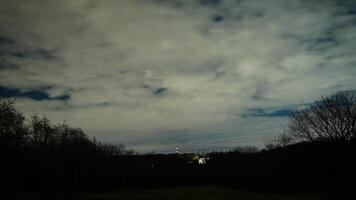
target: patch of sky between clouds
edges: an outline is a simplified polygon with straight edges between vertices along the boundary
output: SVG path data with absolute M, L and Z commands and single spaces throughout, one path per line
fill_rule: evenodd
M 248 116 L 257 117 L 288 117 L 291 113 L 294 110 L 289 108 L 285 109 L 280 109 L 270 110 L 258 108 L 250 108 L 252 109 L 248 109 L 247 114 L 246 114 L 243 116 L 250 117 Z
M 49 87 L 45 88 L 37 89 L 26 90 L 22 90 L 18 88 L 9 88 L 1 86 L 0 87 L 0 97 L 7 98 L 27 98 L 38 101 L 47 100 L 55 100 L 66 101 L 70 99 L 70 97 L 68 94 L 64 94 L 59 96 L 51 97 L 49 96 L 46 90 L 50 89 Z

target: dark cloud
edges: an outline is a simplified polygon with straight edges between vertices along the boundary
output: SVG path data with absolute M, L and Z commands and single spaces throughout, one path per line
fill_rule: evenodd
M 217 14 L 213 16 L 212 19 L 214 22 L 220 22 L 224 20 L 224 16 Z
M 56 58 L 54 54 L 54 51 L 41 49 L 39 49 L 35 51 L 22 51 L 8 52 L 2 53 L 6 55 L 7 54 L 11 56 L 17 57 L 18 58 L 35 59 L 52 59 Z
M 1 36 L 0 34 L 0 45 L 4 45 L 15 44 L 15 40 L 14 40 L 9 37 Z
M 168 89 L 166 88 L 157 88 L 157 89 L 153 91 L 153 94 L 157 96 L 162 96 L 166 94 Z

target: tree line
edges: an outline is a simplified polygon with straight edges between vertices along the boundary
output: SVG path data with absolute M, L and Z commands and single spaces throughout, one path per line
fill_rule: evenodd
M 52 192 L 52 190 L 60 190 L 60 193 L 70 192 L 76 189 L 85 183 L 92 173 L 99 173 L 96 172 L 103 161 L 121 155 L 131 155 L 135 153 L 133 150 L 126 149 L 124 144 L 113 144 L 100 142 L 93 138 L 89 138 L 80 128 L 76 128 L 64 123 L 53 124 L 46 116 L 35 114 L 28 119 L 20 112 L 15 109 L 15 101 L 12 99 L 0 99 L 0 171 L 1 177 L 0 181 L 1 185 L 0 190 L 17 192 L 22 190 Z
M 30 119 L 27 120 L 23 114 L 15 109 L 15 100 L 11 99 L 0 100 L 0 147 L 3 153 L 10 151 L 15 152 L 22 149 L 30 150 L 39 153 L 52 152 L 50 151 L 60 152 L 69 151 L 75 154 L 76 153 L 91 152 L 100 155 L 113 156 L 136 153 L 132 150 L 127 150 L 123 144 L 114 144 L 98 142 L 95 138 L 90 138 L 79 128 L 75 128 L 65 123 L 52 124 L 50 120 L 46 116 L 37 114 L 32 115 Z

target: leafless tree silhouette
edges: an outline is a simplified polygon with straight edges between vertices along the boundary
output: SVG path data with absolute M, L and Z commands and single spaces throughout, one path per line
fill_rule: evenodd
M 338 141 L 345 142 L 355 142 L 356 138 L 356 95 L 354 91 L 349 91 L 345 92 L 340 92 L 330 96 L 321 98 L 320 100 L 316 101 L 304 109 L 295 111 L 290 116 L 290 120 L 286 132 L 295 138 L 300 141 L 307 141 L 311 142 L 318 141 L 327 141 L 334 142 Z
M 272 137 L 265 141 L 265 148 L 269 150 L 272 149 L 283 147 L 284 147 L 293 143 L 294 142 L 292 136 L 286 133 L 281 133 L 276 136 Z

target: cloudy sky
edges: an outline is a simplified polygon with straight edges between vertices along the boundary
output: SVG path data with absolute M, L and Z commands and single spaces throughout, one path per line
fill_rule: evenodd
M 356 81 L 356 5 L 355 1 L 327 0 L 321 1 L 297 0 L 123 0 L 0 0 L 0 97 L 17 97 L 17 108 L 27 115 L 36 112 L 44 114 L 55 122 L 67 121 L 71 125 L 82 128 L 87 134 L 112 143 L 122 142 L 140 152 L 171 152 L 177 146 L 183 151 L 228 149 L 240 145 L 253 145 L 262 146 L 266 138 L 281 131 L 281 127 L 285 126 L 288 112 L 311 102 L 321 95 L 327 95 L 342 90 L 354 90 Z

